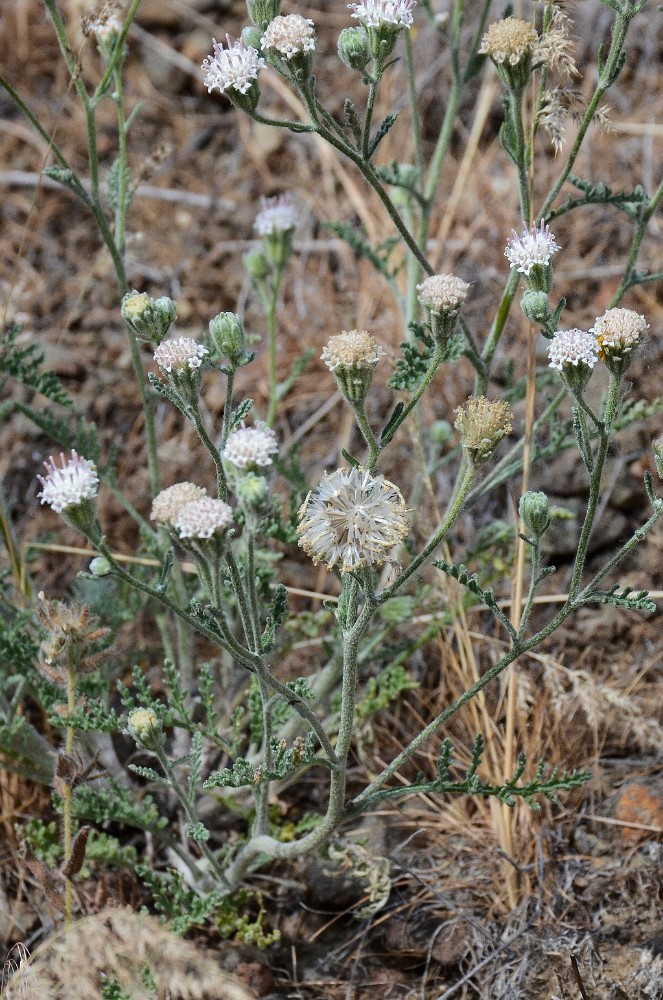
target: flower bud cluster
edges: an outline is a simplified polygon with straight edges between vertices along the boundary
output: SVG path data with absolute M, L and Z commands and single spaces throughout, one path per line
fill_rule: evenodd
M 154 299 L 146 293 L 140 293 L 134 290 L 123 297 L 121 305 L 121 315 L 125 322 L 140 340 L 160 344 L 166 336 L 171 325 L 176 319 L 176 303 L 166 296 Z

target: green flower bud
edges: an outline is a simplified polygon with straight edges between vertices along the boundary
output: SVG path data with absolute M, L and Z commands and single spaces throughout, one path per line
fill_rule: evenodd
M 246 26 L 241 33 L 241 38 L 245 45 L 260 51 L 261 47 L 261 32 L 256 26 Z
M 269 506 L 271 491 L 267 478 L 248 471 L 236 484 L 236 492 L 241 507 L 247 515 L 260 515 L 265 513 Z
M 236 364 L 240 359 L 244 344 L 244 333 L 242 324 L 238 316 L 230 311 L 219 314 L 209 322 L 209 332 L 212 340 L 218 351 L 232 362 Z
M 134 290 L 123 297 L 121 305 L 121 314 L 125 322 L 140 340 L 160 344 L 167 334 L 170 327 L 176 318 L 176 302 L 165 296 L 154 299 L 146 293 L 140 293 Z
M 246 252 L 243 257 L 244 266 L 250 277 L 258 281 L 264 280 L 269 273 L 269 263 L 263 251 L 257 247 Z
M 340 59 L 348 68 L 359 71 L 363 71 L 372 58 L 367 34 L 363 27 L 352 27 L 341 30 L 338 40 L 338 54 Z
M 520 303 L 522 312 L 528 320 L 537 324 L 544 325 L 551 320 L 553 315 L 547 294 L 543 291 L 526 290 Z
M 663 437 L 661 437 L 652 443 L 652 447 L 656 469 L 660 478 L 663 479 Z
M 447 445 L 451 440 L 453 432 L 452 426 L 448 420 L 437 420 L 432 425 L 430 429 L 430 436 L 431 442 L 441 448 Z
M 543 492 L 528 491 L 520 498 L 519 511 L 526 530 L 534 539 L 538 541 L 550 525 L 549 500 Z
M 164 736 L 161 723 L 153 710 L 146 708 L 138 708 L 131 712 L 128 719 L 128 729 L 130 734 L 139 746 L 152 751 L 160 750 L 164 744 Z
M 279 15 L 281 4 L 281 0 L 246 0 L 248 14 L 254 25 L 256 25 L 262 32 L 274 18 Z M 259 45 L 253 47 L 259 48 Z
M 100 578 L 107 576 L 112 572 L 112 565 L 106 557 L 98 556 L 91 561 L 89 567 L 89 572 L 94 576 Z

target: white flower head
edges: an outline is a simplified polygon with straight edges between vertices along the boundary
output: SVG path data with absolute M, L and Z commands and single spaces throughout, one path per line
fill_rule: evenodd
M 204 346 L 189 338 L 181 338 L 163 341 L 154 351 L 154 359 L 162 370 L 169 374 L 172 370 L 179 371 L 186 369 L 194 370 L 201 366 L 203 356 L 210 352 Z
M 305 18 L 297 14 L 291 14 L 284 16 L 278 16 L 271 21 L 267 27 L 261 40 L 261 47 L 263 51 L 273 50 L 290 60 L 295 56 L 315 51 L 316 37 L 313 20 Z
M 342 331 L 341 334 L 330 337 L 322 352 L 321 358 L 332 372 L 342 369 L 348 370 L 357 369 L 372 369 L 387 352 L 382 348 L 368 332 L 359 330 Z
M 288 192 L 271 198 L 261 197 L 261 211 L 257 214 L 254 224 L 255 231 L 262 237 L 291 232 L 296 228 L 299 222 L 299 214 Z
M 531 55 L 538 41 L 538 36 L 536 30 L 530 22 L 512 17 L 507 17 L 490 25 L 483 37 L 479 50 L 479 54 L 487 54 L 495 63 L 515 66 Z
M 566 366 L 572 366 L 577 367 L 582 364 L 592 370 L 598 359 L 598 345 L 595 337 L 591 334 L 576 328 L 566 331 L 557 331 L 549 346 L 548 353 L 550 361 L 549 367 L 561 371 Z
M 396 486 L 381 476 L 374 476 L 361 467 L 325 474 L 315 493 L 309 495 L 299 511 L 299 544 L 315 563 L 324 562 L 330 569 L 336 567 L 342 573 L 354 571 L 365 565 L 380 565 L 386 562 L 392 549 L 404 539 L 408 531 L 407 507 L 402 495 Z
M 205 74 L 204 83 L 210 93 L 216 88 L 223 94 L 227 88 L 242 94 L 246 94 L 258 78 L 259 70 L 265 66 L 265 62 L 256 48 L 245 45 L 241 39 L 233 43 L 231 36 L 226 34 L 227 48 L 213 38 L 213 54 L 205 58 L 201 67 Z
M 200 500 L 206 496 L 206 490 L 190 482 L 185 481 L 164 489 L 154 498 L 149 519 L 165 525 L 173 525 L 181 508 L 194 501 Z
M 598 343 L 601 358 L 608 348 L 616 352 L 625 353 L 633 351 L 640 344 L 648 329 L 648 325 L 644 317 L 633 310 L 622 308 L 613 308 L 607 310 L 602 316 L 597 318 L 592 329 Z
M 428 277 L 416 286 L 419 293 L 418 300 L 422 306 L 432 312 L 440 314 L 451 311 L 457 311 L 466 299 L 470 285 L 462 279 L 452 274 L 440 274 Z
M 229 435 L 222 453 L 224 458 L 238 469 L 248 469 L 254 467 L 267 467 L 273 463 L 272 456 L 278 452 L 278 443 L 274 433 L 265 423 L 259 422 L 253 427 L 242 426 Z
M 72 448 L 69 459 L 61 452 L 59 466 L 53 456 L 43 463 L 47 472 L 46 476 L 37 476 L 43 487 L 38 495 L 42 504 L 47 503 L 57 514 L 71 507 L 77 507 L 85 501 L 94 499 L 98 493 L 99 479 L 94 462 L 80 456 Z
M 524 228 L 521 237 L 514 231 L 505 249 L 505 255 L 513 267 L 527 277 L 535 266 L 548 266 L 552 256 L 561 249 L 547 225 L 542 220 L 538 229 L 534 223 L 531 229 Z
M 412 12 L 416 4 L 416 0 L 363 0 L 363 2 L 348 4 L 349 9 L 353 11 L 351 16 L 358 19 L 365 27 L 378 28 L 389 26 L 397 28 L 410 28 L 413 22 Z
M 181 539 L 209 539 L 215 534 L 224 532 L 233 524 L 233 513 L 231 507 L 223 501 L 209 497 L 204 497 L 186 504 L 180 508 L 173 522 L 173 526 L 177 531 Z

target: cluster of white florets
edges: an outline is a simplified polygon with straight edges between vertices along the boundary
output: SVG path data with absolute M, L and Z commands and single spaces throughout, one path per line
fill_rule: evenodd
M 266 65 L 258 50 L 240 40 L 233 42 L 229 34 L 226 35 L 227 49 L 213 38 L 213 54 L 204 60 L 201 67 L 205 74 L 204 83 L 210 93 L 216 88 L 223 94 L 227 89 L 231 89 L 245 95 L 257 79 L 260 69 Z
M 470 285 L 462 279 L 452 274 L 441 274 L 428 277 L 416 286 L 419 293 L 418 300 L 423 307 L 434 313 L 438 314 L 457 311 L 466 299 Z
M 357 18 L 365 27 L 380 28 L 386 26 L 394 26 L 400 28 L 410 28 L 413 22 L 413 11 L 416 5 L 416 0 L 363 0 L 363 2 L 347 4 L 352 13 L 352 17 Z
M 261 197 L 261 210 L 257 215 L 253 226 L 260 237 L 271 236 L 277 234 L 291 232 L 297 227 L 299 220 L 299 215 L 290 195 L 288 192 L 269 198 Z
M 194 370 L 201 366 L 203 357 L 210 352 L 202 345 L 190 338 L 180 338 L 163 341 L 156 349 L 154 353 L 154 359 L 162 370 L 169 374 L 172 370 L 179 371 L 186 369 Z
M 223 451 L 223 457 L 235 467 L 241 469 L 249 469 L 255 467 L 267 467 L 273 463 L 272 456 L 278 452 L 278 444 L 274 432 L 265 423 L 258 423 L 253 427 L 242 426 L 228 436 Z
M 548 351 L 551 368 L 561 371 L 565 365 L 577 366 L 582 365 L 593 368 L 598 359 L 598 347 L 596 339 L 592 334 L 576 328 L 566 331 L 558 331 L 550 343 Z
M 630 352 L 639 346 L 645 336 L 648 329 L 648 325 L 644 317 L 633 310 L 622 308 L 612 308 L 596 319 L 595 324 L 592 330 L 597 342 L 601 356 L 608 350 L 625 354 Z
M 524 228 L 521 237 L 514 231 L 512 237 L 508 242 L 505 251 L 505 255 L 513 268 L 527 276 L 535 266 L 548 266 L 553 255 L 561 249 L 547 225 L 541 220 L 540 226 L 532 225 L 531 229 Z
M 313 20 L 305 18 L 297 14 L 291 14 L 284 16 L 278 16 L 271 21 L 265 30 L 261 40 L 261 47 L 263 51 L 274 51 L 290 60 L 295 56 L 315 51 L 316 37 Z
M 181 539 L 210 539 L 215 534 L 224 532 L 233 524 L 233 515 L 232 508 L 223 501 L 209 497 L 204 497 L 188 503 L 181 507 L 174 520 L 173 526 Z
M 48 504 L 57 514 L 69 508 L 78 506 L 85 501 L 94 499 L 98 493 L 99 479 L 94 462 L 80 456 L 72 448 L 69 459 L 61 452 L 59 466 L 52 455 L 44 463 L 47 475 L 37 477 L 42 485 L 42 491 L 38 495 L 42 504 Z
M 342 332 L 341 334 L 330 337 L 322 352 L 321 358 L 332 372 L 342 369 L 350 370 L 358 368 L 362 369 L 373 368 L 386 352 L 367 331 L 352 330 Z

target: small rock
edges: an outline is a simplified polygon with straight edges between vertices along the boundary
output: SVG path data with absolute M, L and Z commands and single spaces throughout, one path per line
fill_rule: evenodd
M 635 781 L 626 785 L 622 788 L 614 808 L 614 818 L 626 824 L 632 823 L 656 828 L 663 833 L 663 789 L 652 782 Z M 627 844 L 633 845 L 644 839 L 650 839 L 656 834 L 656 830 L 642 830 L 635 826 L 626 825 L 620 828 L 621 839 Z

